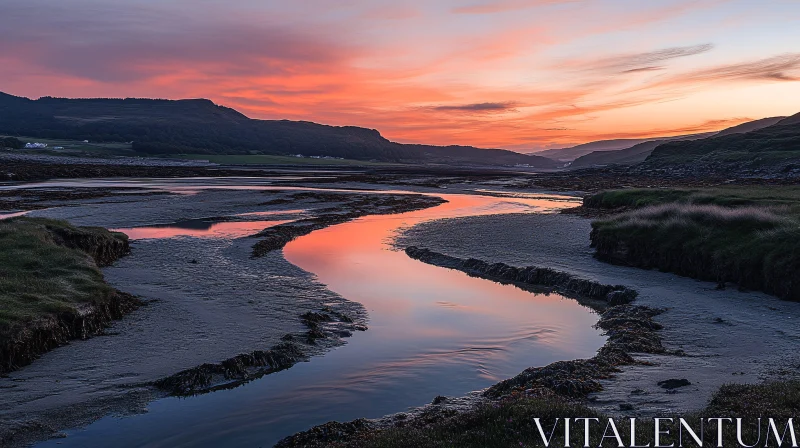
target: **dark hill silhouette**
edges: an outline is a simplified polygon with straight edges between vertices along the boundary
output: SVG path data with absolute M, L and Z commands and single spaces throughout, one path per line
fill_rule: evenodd
M 777 124 L 788 117 L 770 117 L 762 119 L 748 122 L 728 128 L 717 133 L 714 137 L 720 137 L 733 134 L 745 133 L 757 130 Z
M 406 145 L 387 140 L 376 130 L 350 126 L 331 126 L 302 121 L 251 119 L 233 109 L 217 105 L 206 99 L 169 100 L 149 99 L 74 99 L 44 97 L 36 100 L 0 93 L 0 134 L 35 137 L 113 142 L 133 141 L 133 149 L 139 153 L 155 155 L 168 154 L 249 154 L 324 156 L 389 162 L 503 166 L 525 164 L 539 168 L 551 168 L 558 165 L 555 161 L 542 157 L 525 155 L 505 150 L 454 146 Z
M 610 151 L 595 151 L 578 158 L 569 166 L 572 168 L 584 168 L 593 166 L 617 164 L 620 165 L 633 165 L 644 161 L 652 152 L 655 148 L 664 143 L 677 140 L 693 140 L 707 137 L 714 134 L 712 133 L 687 135 L 643 142 L 625 149 Z
M 644 142 L 626 149 L 611 151 L 596 151 L 580 157 L 571 164 L 572 169 L 615 164 L 620 165 L 632 165 L 644 162 L 655 149 L 665 143 L 677 141 L 694 141 L 707 138 L 713 138 L 749 132 L 777 124 L 787 117 L 771 117 L 744 123 L 725 129 L 716 133 L 707 133 L 681 136 Z
M 623 139 L 603 140 L 586 143 L 571 147 L 554 149 L 530 153 L 528 154 L 535 155 L 566 162 L 574 160 L 584 155 L 597 151 L 612 151 L 631 147 L 640 143 L 657 139 Z
M 670 142 L 657 147 L 644 163 L 650 167 L 686 165 L 738 164 L 742 165 L 764 167 L 785 165 L 788 170 L 800 160 L 800 114 L 780 120 L 777 124 L 748 132 L 717 136 L 695 141 Z

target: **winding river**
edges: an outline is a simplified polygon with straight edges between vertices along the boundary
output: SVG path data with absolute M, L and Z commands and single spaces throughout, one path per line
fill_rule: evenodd
M 492 214 L 549 212 L 575 204 L 564 197 L 539 195 L 507 197 L 467 194 L 437 194 L 450 202 L 430 209 L 395 215 L 371 216 L 311 233 L 288 244 L 283 251 L 287 260 L 314 275 L 329 289 L 350 300 L 362 303 L 370 314 L 369 330 L 349 338 L 347 344 L 317 358 L 234 389 L 185 399 L 169 398 L 149 403 L 146 414 L 106 417 L 84 428 L 67 432 L 68 438 L 50 440 L 36 446 L 106 447 L 112 439 L 115 447 L 169 447 L 270 446 L 285 436 L 331 420 L 345 421 L 363 417 L 374 418 L 428 403 L 437 395 L 460 396 L 481 389 L 530 367 L 558 361 L 592 356 L 605 340 L 593 326 L 597 319 L 593 312 L 573 301 L 554 294 L 537 294 L 412 260 L 393 246 L 393 237 L 403 229 L 429 220 Z M 201 237 L 232 238 L 242 236 L 231 230 L 215 232 L 194 229 L 190 233 L 168 230 L 157 234 L 141 233 L 133 236 L 143 238 Z

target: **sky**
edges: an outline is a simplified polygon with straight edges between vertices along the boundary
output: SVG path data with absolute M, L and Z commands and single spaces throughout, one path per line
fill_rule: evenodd
M 190 98 L 207 98 L 256 118 L 301 120 L 376 128 L 387 138 L 405 143 L 458 144 L 528 151 L 565 146 L 600 139 L 651 137 L 717 130 L 753 119 L 800 113 L 800 0 L 290 0 L 0 0 L 0 91 L 20 96 Z

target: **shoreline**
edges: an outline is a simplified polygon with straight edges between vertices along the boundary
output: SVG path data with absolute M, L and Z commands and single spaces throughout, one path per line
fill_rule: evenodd
M 62 306 L 63 310 L 33 308 L 23 312 L 24 319 L 5 323 L 0 336 L 0 374 L 8 374 L 31 364 L 45 353 L 65 345 L 74 340 L 85 340 L 104 333 L 111 323 L 134 311 L 144 304 L 132 295 L 113 288 L 104 292 L 110 287 L 98 269 L 109 266 L 130 252 L 128 238 L 102 228 L 76 227 L 64 222 L 38 219 L 13 218 L 1 222 L 5 226 L 3 234 L 5 249 L 15 251 L 26 251 L 22 258 L 37 250 L 49 259 L 43 260 L 30 260 L 22 267 L 11 264 L 5 286 L 11 289 L 11 298 L 15 293 L 33 297 L 33 305 L 42 300 L 53 301 L 51 307 Z M 49 258 L 61 257 L 61 270 L 47 271 L 59 278 L 63 289 L 75 288 L 72 276 L 81 270 L 90 270 L 97 273 L 93 281 L 102 288 L 89 296 L 61 297 L 57 291 L 40 292 L 37 278 L 48 263 L 57 263 Z M 14 248 L 14 232 L 26 232 L 27 245 Z M 6 312 L 13 313 L 14 309 L 21 307 L 20 303 L 9 298 Z M 72 260 L 88 257 L 80 267 L 68 265 L 65 257 Z M 30 262 L 40 263 L 40 267 L 30 268 Z M 13 283 L 12 278 L 23 277 L 22 282 Z M 39 247 L 49 248 L 43 252 Z
M 709 304 L 695 315 L 689 310 L 681 309 L 679 304 L 673 300 L 666 306 L 667 310 L 662 314 L 657 314 L 655 309 L 663 307 L 658 302 L 672 286 L 678 286 L 676 294 L 685 294 L 693 283 L 686 279 L 672 279 L 670 275 L 637 269 L 601 265 L 597 266 L 585 258 L 585 249 L 580 245 L 563 249 L 545 245 L 544 250 L 533 261 L 521 260 L 534 253 L 523 247 L 520 253 L 510 251 L 510 245 L 496 247 L 476 241 L 470 241 L 467 246 L 454 251 L 450 250 L 448 238 L 464 241 L 463 236 L 456 233 L 449 235 L 447 230 L 451 219 L 423 223 L 422 227 L 438 227 L 439 240 L 424 246 L 433 248 L 425 255 L 438 266 L 460 269 L 468 273 L 468 269 L 473 269 L 472 273 L 494 281 L 516 283 L 519 268 L 513 278 L 507 274 L 515 266 L 553 266 L 553 268 L 543 268 L 542 272 L 548 271 L 552 273 L 541 277 L 558 279 L 561 273 L 568 275 L 567 283 L 561 284 L 554 282 L 547 285 L 551 290 L 566 294 L 579 290 L 577 282 L 570 285 L 569 280 L 582 279 L 609 287 L 611 289 L 596 289 L 593 294 L 591 286 L 584 290 L 601 298 L 615 291 L 613 285 L 630 283 L 608 279 L 619 275 L 626 276 L 642 277 L 641 287 L 634 287 L 640 294 L 639 300 L 644 304 L 644 308 L 633 307 L 625 312 L 621 310 L 609 315 L 608 319 L 614 322 L 606 331 L 619 331 L 618 325 L 631 325 L 658 333 L 664 341 L 664 351 L 645 352 L 646 356 L 636 356 L 632 363 L 623 355 L 602 360 L 603 365 L 593 364 L 575 365 L 576 361 L 565 361 L 544 367 L 536 368 L 516 381 L 512 378 L 504 381 L 508 388 L 499 392 L 502 397 L 504 393 L 520 394 L 531 388 L 525 387 L 528 383 L 542 380 L 541 375 L 565 376 L 563 370 L 580 373 L 586 380 L 591 370 L 600 371 L 601 375 L 586 382 L 586 388 L 570 380 L 565 382 L 567 388 L 577 386 L 578 395 L 588 397 L 586 402 L 592 407 L 606 412 L 642 415 L 659 412 L 658 408 L 647 408 L 654 402 L 660 401 L 662 396 L 656 396 L 645 387 L 640 387 L 643 381 L 676 379 L 684 377 L 678 372 L 692 372 L 696 367 L 703 376 L 700 382 L 692 378 L 692 387 L 685 390 L 697 391 L 696 386 L 703 387 L 703 392 L 697 395 L 702 397 L 709 388 L 704 384 L 709 376 L 702 369 L 707 370 L 710 362 L 708 351 L 717 347 L 688 345 L 684 339 L 676 338 L 679 333 L 697 331 L 684 329 L 690 319 L 694 319 L 693 328 L 702 328 L 706 325 L 720 329 L 729 329 L 741 336 L 738 327 L 751 324 L 738 321 L 741 317 L 733 317 L 729 315 L 743 315 L 735 310 L 721 309 L 718 316 L 706 316 L 709 311 L 716 312 Z M 281 360 L 281 346 L 271 346 L 279 351 L 273 355 L 264 351 L 249 352 L 218 363 L 199 366 L 207 370 L 190 372 L 195 368 L 182 371 L 174 376 L 184 375 L 174 384 L 173 395 L 182 396 L 237 386 L 260 376 L 259 370 L 278 371 L 285 362 L 303 361 L 302 357 Z M 538 239 L 540 233 L 548 235 L 556 242 L 567 242 L 565 238 L 574 227 L 573 223 L 586 223 L 582 218 L 566 213 L 559 215 L 539 215 L 528 222 L 513 215 L 506 215 L 515 222 L 508 225 L 515 230 L 530 229 L 532 235 Z M 317 330 L 321 331 L 327 341 L 343 336 L 336 331 L 350 323 L 326 309 L 316 308 L 309 312 L 321 314 L 328 314 L 328 318 L 309 315 L 307 319 L 299 318 L 306 330 L 290 333 L 294 339 L 306 340 Z M 441 418 L 441 410 L 449 414 L 453 406 L 465 408 L 464 398 L 449 398 L 437 397 L 429 412 L 420 410 L 422 421 L 432 418 Z M 746 303 L 753 294 L 737 292 L 709 292 L 709 286 L 696 281 L 690 298 L 704 298 L 711 294 L 717 303 L 720 295 L 730 293 L 736 296 L 737 303 Z M 466 221 L 471 222 L 486 221 L 487 226 L 474 234 L 484 238 L 491 236 L 501 238 L 506 236 L 494 230 L 499 223 L 490 223 L 496 218 L 484 216 L 469 218 L 454 218 L 458 222 Z M 402 425 L 409 425 L 416 417 L 407 417 L 414 412 L 395 414 L 407 416 L 402 418 L 386 417 L 375 421 L 389 421 L 402 420 Z M 749 371 L 731 379 L 751 381 L 766 370 L 760 369 L 756 373 Z M 540 229 L 530 223 L 544 221 L 557 221 L 561 219 L 561 224 Z M 398 238 L 400 247 L 410 247 L 408 234 L 403 234 Z M 797 309 L 773 306 L 772 302 L 767 302 L 766 307 L 772 311 L 791 309 L 796 314 Z M 464 265 L 470 254 L 481 253 L 480 259 Z M 184 387 L 186 378 L 197 379 L 197 386 Z M 659 406 L 668 406 L 676 401 L 676 396 L 665 396 L 670 400 Z M 360 324 L 363 315 L 356 313 L 353 319 L 356 325 Z M 487 249 L 491 252 L 487 258 L 475 247 Z M 730 375 L 730 371 L 715 373 L 715 378 Z M 689 356 L 673 356 L 681 350 L 690 352 Z M 786 332 L 783 337 L 790 340 L 796 332 Z M 348 426 L 334 426 L 336 430 L 349 431 Z M 631 395 L 629 391 L 644 390 L 640 395 Z M 606 389 L 598 394 L 597 383 Z M 425 234 L 412 227 L 410 233 Z M 497 266 L 491 269 L 491 266 L 507 262 L 512 265 Z M 620 405 L 629 403 L 631 408 L 622 409 Z M 52 436 L 53 427 L 43 432 Z M 415 241 L 412 236 L 410 242 L 420 243 L 418 234 Z M 509 235 L 509 243 L 519 235 Z M 363 426 L 363 421 L 356 421 L 355 426 Z M 624 371 L 618 371 L 617 366 L 625 366 Z M 292 351 L 288 350 L 282 354 L 292 355 Z M 510 260 L 502 257 L 513 254 Z M 666 375 L 671 371 L 675 371 L 676 375 Z M 679 391 L 678 395 L 686 397 L 685 393 Z M 271 259 L 268 250 L 264 256 Z M 721 342 L 715 339 L 712 344 Z M 475 399 L 472 404 L 481 402 Z M 343 196 L 353 194 L 344 192 Z M 375 428 L 368 425 L 363 428 Z M 673 361 L 679 358 L 680 362 Z
M 680 415 L 679 411 L 691 412 L 736 401 L 728 396 L 737 387 L 750 391 L 749 387 L 771 388 L 772 381 L 798 376 L 784 370 L 774 370 L 777 366 L 758 366 L 759 374 L 754 379 L 751 372 L 728 372 L 732 366 L 719 373 L 713 360 L 717 355 L 703 353 L 711 347 L 701 343 L 688 345 L 674 337 L 679 334 L 685 335 L 687 322 L 670 301 L 665 308 L 653 303 L 647 287 L 641 301 L 607 308 L 597 325 L 610 335 L 608 342 L 593 359 L 557 362 L 544 367 L 532 367 L 518 375 L 470 396 L 453 398 L 438 397 L 430 404 L 409 412 L 370 420 L 362 419 L 346 423 L 330 422 L 286 438 L 275 446 L 282 448 L 334 446 L 338 448 L 368 446 L 377 431 L 392 434 L 381 441 L 402 439 L 404 432 L 423 432 L 437 425 L 447 427 L 447 422 L 465 419 L 485 407 L 520 399 L 556 397 L 611 416 Z M 422 224 L 423 230 L 411 229 L 396 242 L 396 247 L 408 246 L 405 253 L 421 261 L 498 282 L 516 284 L 523 289 L 531 286 L 526 280 L 539 277 L 548 281 L 547 286 L 563 294 L 570 280 L 574 281 L 575 269 L 563 274 L 563 283 L 550 281 L 560 277 L 550 269 L 543 269 L 550 275 L 536 276 L 540 268 L 519 268 L 503 263 L 503 248 L 499 248 L 489 262 L 468 257 L 469 249 L 458 246 L 461 258 L 438 251 L 416 248 L 412 243 L 436 243 L 445 250 L 455 248 L 448 244 L 460 237 L 447 234 L 465 221 L 490 222 L 484 217 L 436 221 Z M 728 329 L 740 323 L 733 319 L 717 317 L 706 322 L 721 331 L 717 334 L 725 341 L 738 337 Z M 764 306 L 758 301 L 764 294 L 738 292 L 734 294 L 749 302 L 749 306 Z M 546 217 L 538 216 L 539 220 L 581 220 L 573 210 L 562 214 Z M 771 296 L 768 302 L 780 304 L 800 315 L 800 308 Z M 435 227 L 438 235 L 450 235 L 437 243 L 425 239 Z M 686 394 L 700 386 L 705 392 L 687 403 Z M 728 350 L 746 357 L 748 349 L 726 345 Z M 622 269 L 643 276 L 655 275 L 637 268 Z M 671 407 L 677 397 L 684 397 L 684 407 Z M 702 283 L 687 279 L 675 279 L 676 283 Z M 777 349 L 771 359 L 785 359 Z M 715 290 L 712 283 L 709 288 L 716 295 L 726 294 Z M 742 370 L 753 367 L 730 363 Z M 733 382 L 757 386 L 729 386 Z M 654 395 L 654 388 L 662 390 L 660 398 Z M 601 297 L 608 292 L 603 288 L 597 288 Z M 448 399 L 458 403 L 457 407 L 448 406 Z M 604 270 L 616 270 L 618 266 L 608 265 Z M 658 278 L 675 274 L 657 273 Z M 653 383 L 650 387 L 643 387 L 643 381 Z M 497 235 L 485 229 L 485 235 Z M 769 309 L 778 311 L 777 307 L 766 305 Z M 662 401 L 662 397 L 671 397 L 670 401 Z M 473 229 L 464 233 L 480 233 Z M 690 312 L 691 320 L 698 319 Z
M 613 379 L 622 367 L 640 363 L 631 355 L 645 353 L 664 354 L 668 352 L 662 345 L 659 332 L 663 327 L 652 319 L 664 310 L 634 305 L 638 293 L 626 287 L 606 285 L 546 268 L 529 267 L 521 268 L 499 263 L 490 264 L 476 259 L 462 259 L 411 246 L 404 250 L 409 257 L 432 265 L 464 272 L 468 274 L 502 284 L 511 284 L 524 290 L 546 288 L 598 311 L 600 318 L 595 326 L 604 330 L 607 339 L 594 358 L 560 361 L 541 367 L 531 367 L 516 376 L 499 382 L 482 391 L 477 391 L 462 397 L 435 397 L 431 404 L 411 410 L 374 419 L 360 419 L 349 422 L 329 422 L 285 438 L 276 444 L 276 448 L 322 448 L 334 443 L 338 447 L 357 447 L 380 431 L 394 429 L 423 428 L 435 422 L 457 417 L 462 414 L 476 411 L 479 406 L 491 405 L 513 397 L 526 396 L 536 397 L 551 394 L 568 400 L 585 399 L 592 393 L 602 390 L 601 380 Z
M 240 386 L 264 375 L 288 368 L 298 362 L 306 361 L 344 343 L 353 332 L 367 330 L 367 314 L 356 306 L 341 307 L 330 301 L 325 305 L 307 309 L 301 306 L 293 319 L 299 324 L 291 323 L 290 327 L 300 326 L 306 329 L 282 334 L 267 350 L 241 351 L 236 356 L 225 358 L 221 361 L 201 364 L 151 381 L 131 383 L 124 395 L 105 403 L 97 400 L 98 411 L 92 411 L 93 405 L 88 406 L 85 411 L 74 412 L 69 416 L 56 409 L 41 411 L 42 420 L 20 421 L 2 429 L 0 439 L 10 446 L 22 446 L 57 436 L 60 430 L 85 425 L 109 413 L 109 409 L 128 409 L 131 403 L 138 407 L 153 400 L 170 396 L 183 397 Z M 285 199 L 272 199 L 265 203 L 286 204 L 312 206 L 312 213 L 322 217 L 312 230 L 338 224 L 342 207 L 350 211 L 344 215 L 347 221 L 363 216 L 399 213 L 436 206 L 444 202 L 438 198 L 417 194 L 395 195 L 378 194 L 378 205 L 366 193 L 343 193 L 276 191 L 264 192 L 254 191 L 249 194 L 255 197 L 274 196 Z M 252 250 L 256 235 L 238 239 L 236 252 L 246 259 Z M 149 315 L 164 307 L 162 300 L 145 300 Z M 171 195 L 159 195 L 155 201 L 169 201 Z M 302 217 L 288 224 L 314 219 Z M 113 202 L 103 202 L 104 206 L 117 208 Z M 264 252 L 261 258 L 275 258 Z M 142 291 L 136 291 L 137 295 L 150 296 Z M 134 323 L 124 320 L 126 328 Z M 143 248 L 139 247 L 135 252 L 141 255 Z M 143 315 L 137 317 L 137 321 L 148 318 Z M 114 267 L 115 272 L 125 267 Z M 293 195 L 300 195 L 300 199 L 294 199 Z M 108 340 L 120 338 L 116 335 Z

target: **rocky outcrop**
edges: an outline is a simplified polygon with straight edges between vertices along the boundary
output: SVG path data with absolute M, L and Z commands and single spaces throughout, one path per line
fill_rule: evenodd
M 412 246 L 404 250 L 408 256 L 426 263 L 438 266 L 462 271 L 470 275 L 504 283 L 517 283 L 547 287 L 565 295 L 604 301 L 613 306 L 632 302 L 639 295 L 636 291 L 621 285 L 606 285 L 593 281 L 579 278 L 569 274 L 551 269 L 531 266 L 523 268 L 514 267 L 501 263 L 488 263 L 474 258 L 464 259 L 453 257 L 422 248 Z
M 188 396 L 210 391 L 235 387 L 245 381 L 252 379 L 255 375 L 260 376 L 286 369 L 301 361 L 306 360 L 307 356 L 302 348 L 295 344 L 288 342 L 284 342 L 265 351 L 255 351 L 249 354 L 241 354 L 217 364 L 207 363 L 194 368 L 183 371 L 158 381 L 153 385 L 175 396 Z M 257 369 L 258 373 L 254 373 L 253 369 Z
M 51 233 L 56 244 L 83 251 L 91 256 L 99 267 L 108 266 L 131 251 L 127 235 L 117 232 L 111 232 L 105 229 L 96 227 L 80 227 L 45 225 Z

